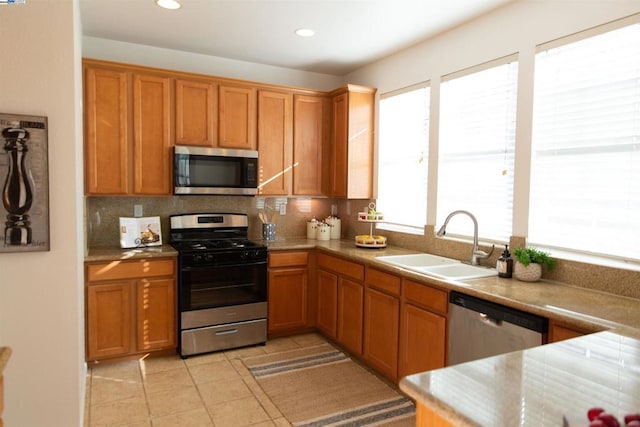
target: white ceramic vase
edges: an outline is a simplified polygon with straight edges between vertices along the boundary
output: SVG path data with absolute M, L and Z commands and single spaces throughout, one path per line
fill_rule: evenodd
M 534 282 L 540 280 L 542 272 L 542 268 L 540 264 L 535 263 L 531 263 L 527 266 L 525 266 L 516 260 L 514 268 L 514 275 L 519 281 Z

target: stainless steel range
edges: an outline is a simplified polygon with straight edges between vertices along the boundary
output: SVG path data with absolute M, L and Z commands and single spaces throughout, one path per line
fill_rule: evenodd
M 267 336 L 267 247 L 247 239 L 248 221 L 246 214 L 207 213 L 174 215 L 170 217 L 170 244 L 179 252 L 178 261 L 179 352 L 182 357 L 243 346 L 266 343 Z

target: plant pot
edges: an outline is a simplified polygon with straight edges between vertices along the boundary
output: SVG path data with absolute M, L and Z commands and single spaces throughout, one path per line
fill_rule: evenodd
M 527 266 L 525 266 L 521 263 L 516 261 L 514 268 L 514 275 L 519 281 L 534 282 L 540 280 L 542 272 L 542 268 L 540 264 L 535 263 L 531 263 Z

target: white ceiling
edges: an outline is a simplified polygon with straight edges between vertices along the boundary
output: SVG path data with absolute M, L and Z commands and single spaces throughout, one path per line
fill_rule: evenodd
M 389 55 L 463 23 L 513 0 L 180 0 L 183 6 L 174 12 L 157 7 L 154 0 L 79 0 L 84 35 L 259 63 L 341 76 L 369 63 Z M 293 33 L 301 27 L 313 29 L 317 34 L 312 38 L 300 38 Z

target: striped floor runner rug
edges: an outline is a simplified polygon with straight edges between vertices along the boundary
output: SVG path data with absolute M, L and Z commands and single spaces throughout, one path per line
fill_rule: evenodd
M 292 425 L 303 427 L 338 426 L 415 426 L 415 408 L 412 402 L 366 369 L 329 344 L 321 345 L 269 355 L 246 358 L 243 362 L 261 387 Z

